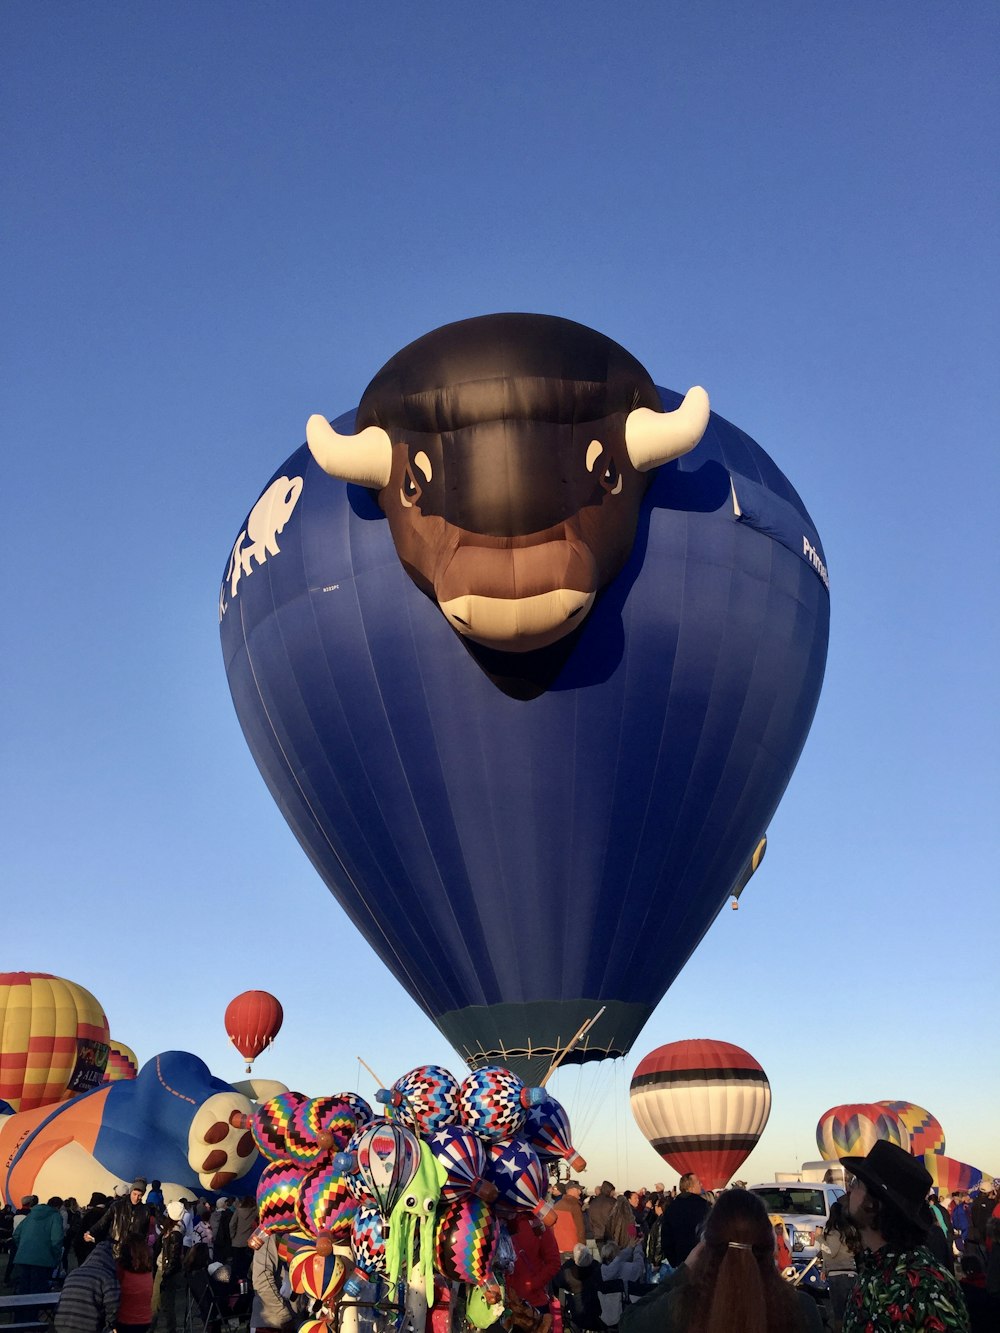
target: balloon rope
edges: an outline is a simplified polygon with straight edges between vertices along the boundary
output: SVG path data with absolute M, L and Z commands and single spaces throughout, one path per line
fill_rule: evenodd
M 578 1031 L 568 1044 L 555 1056 L 539 1086 L 545 1087 L 549 1079 L 565 1058 L 578 1044 L 594 1024 L 598 1021 L 605 1011 L 606 1006 L 602 1006 L 596 1014 L 584 1022 Z

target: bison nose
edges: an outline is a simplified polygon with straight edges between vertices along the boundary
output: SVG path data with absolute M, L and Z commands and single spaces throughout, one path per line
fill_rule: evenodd
M 517 652 L 528 652 L 555 642 L 573 630 L 593 604 L 595 593 L 560 588 L 545 593 L 514 599 L 467 594 L 440 605 L 447 619 L 460 634 L 486 646 Z

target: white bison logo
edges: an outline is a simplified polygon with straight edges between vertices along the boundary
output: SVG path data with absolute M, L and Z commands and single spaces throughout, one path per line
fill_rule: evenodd
M 263 565 L 269 557 L 280 553 L 277 536 L 283 530 L 295 507 L 302 492 L 303 478 L 282 476 L 273 481 L 260 497 L 249 514 L 245 529 L 241 531 L 234 545 L 220 592 L 219 610 L 221 619 L 227 608 L 226 594 L 227 584 L 230 599 L 236 597 L 241 577 L 248 576 L 253 572 L 255 559 L 258 566 Z

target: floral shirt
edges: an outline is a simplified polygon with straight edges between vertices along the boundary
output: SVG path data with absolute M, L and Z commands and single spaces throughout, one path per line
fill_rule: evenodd
M 857 1284 L 849 1296 L 843 1323 L 843 1333 L 892 1333 L 896 1330 L 915 1329 L 931 1333 L 969 1333 L 970 1324 L 964 1299 L 956 1279 L 942 1268 L 929 1250 L 922 1248 L 896 1253 L 884 1247 L 877 1251 L 862 1250 L 857 1257 Z

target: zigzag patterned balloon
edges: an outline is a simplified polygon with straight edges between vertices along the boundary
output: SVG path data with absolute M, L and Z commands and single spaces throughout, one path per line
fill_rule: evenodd
M 279 1257 L 284 1264 L 290 1264 L 296 1255 L 305 1251 L 314 1251 L 316 1247 L 316 1237 L 294 1230 L 280 1233 L 275 1236 L 275 1242 Z
M 351 1242 L 354 1253 L 356 1267 L 367 1281 L 373 1281 L 380 1276 L 384 1276 L 386 1271 L 385 1248 L 385 1221 L 377 1206 L 359 1205 L 352 1222 Z
M 341 1092 L 335 1095 L 337 1099 L 346 1103 L 354 1111 L 358 1127 L 362 1128 L 371 1122 L 375 1117 L 372 1107 L 365 1099 L 355 1092 Z
M 302 1167 L 288 1161 L 276 1161 L 266 1166 L 262 1172 L 257 1187 L 257 1202 L 260 1228 L 270 1233 L 291 1232 L 297 1228 L 296 1205 L 300 1186 L 305 1173 Z
M 836 1160 L 845 1156 L 865 1156 L 880 1138 L 909 1151 L 909 1133 L 895 1115 L 885 1107 L 875 1104 L 845 1104 L 828 1110 L 821 1118 L 817 1126 L 817 1145 L 824 1160 Z
M 548 1185 L 546 1172 L 534 1150 L 523 1137 L 514 1137 L 509 1142 L 490 1144 L 487 1156 L 487 1178 L 497 1187 L 499 1200 L 512 1209 L 536 1213 L 548 1226 L 555 1223 L 554 1209 L 545 1199 Z
M 469 1283 L 478 1287 L 489 1279 L 497 1249 L 498 1235 L 497 1223 L 491 1209 L 484 1201 L 473 1195 L 467 1194 L 461 1198 L 453 1200 L 439 1210 L 435 1231 L 435 1268 L 449 1281 Z
M 572 1169 L 577 1172 L 585 1170 L 587 1163 L 576 1151 L 571 1142 L 572 1137 L 569 1119 L 562 1105 L 555 1098 L 548 1097 L 528 1110 L 522 1132 L 543 1162 L 565 1159 L 570 1162 Z
M 938 1120 L 929 1112 L 911 1102 L 887 1100 L 876 1103 L 892 1112 L 910 1134 L 910 1152 L 916 1156 L 922 1156 L 929 1153 L 944 1154 L 946 1145 L 944 1131 Z
M 490 1203 L 496 1196 L 496 1187 L 485 1179 L 486 1155 L 482 1140 L 463 1125 L 447 1125 L 426 1137 L 426 1142 L 446 1174 L 441 1190 L 441 1200 L 449 1202 L 472 1192 Z
M 363 1184 L 385 1217 L 389 1216 L 417 1173 L 420 1165 L 420 1142 L 411 1131 L 399 1123 L 377 1120 L 352 1138 L 351 1145 L 357 1156 L 358 1172 Z
M 288 1133 L 295 1110 L 308 1100 L 305 1095 L 297 1092 L 282 1093 L 259 1106 L 251 1118 L 249 1127 L 257 1147 L 267 1161 L 274 1162 L 292 1159 L 288 1143 Z
M 296 1212 L 298 1224 L 315 1237 L 325 1233 L 336 1243 L 344 1243 L 350 1234 L 353 1219 L 359 1205 L 351 1189 L 348 1177 L 329 1162 L 324 1162 L 315 1166 L 303 1176 L 299 1190 Z
M 338 1097 L 326 1097 L 310 1098 L 297 1107 L 292 1115 L 286 1136 L 290 1158 L 306 1163 L 316 1163 L 330 1153 L 343 1149 L 358 1127 L 357 1114 L 348 1103 Z
M 460 1111 L 462 1123 L 485 1140 L 493 1142 L 509 1138 L 520 1130 L 524 1123 L 527 1110 L 532 1104 L 545 1098 L 541 1089 L 528 1089 L 520 1078 L 502 1066 L 486 1066 L 468 1075 L 463 1081 L 460 1090 Z
M 426 1137 L 441 1127 L 459 1122 L 460 1084 L 450 1072 L 437 1065 L 418 1066 L 398 1079 L 389 1090 L 380 1090 L 377 1099 L 388 1107 L 387 1115 L 391 1119 L 399 1121 L 422 1137 Z

